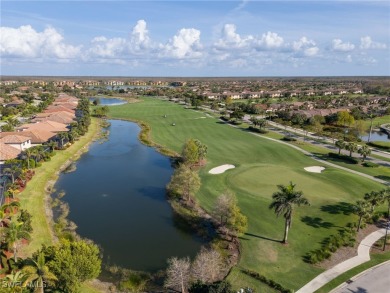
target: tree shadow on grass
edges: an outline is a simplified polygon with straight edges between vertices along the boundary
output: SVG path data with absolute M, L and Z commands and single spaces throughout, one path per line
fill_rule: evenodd
M 338 204 L 330 205 L 325 205 L 320 207 L 321 211 L 330 213 L 331 214 L 339 214 L 350 215 L 353 211 L 353 205 L 349 203 L 343 202 L 339 202 Z
M 262 236 L 257 235 L 250 233 L 245 233 L 245 235 L 254 237 L 270 241 L 275 242 L 276 242 L 280 243 L 281 241 L 282 240 L 278 240 Z M 244 240 L 248 240 L 250 239 L 246 239 Z
M 324 228 L 328 229 L 335 226 L 333 225 L 335 224 L 328 222 L 324 222 L 321 218 L 317 217 L 313 218 L 315 217 L 304 216 L 306 217 L 302 217 L 301 220 L 303 222 L 309 226 L 316 228 Z

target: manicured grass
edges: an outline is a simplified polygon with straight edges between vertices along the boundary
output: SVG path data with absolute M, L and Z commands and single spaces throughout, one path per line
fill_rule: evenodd
M 327 155 L 330 151 L 328 149 L 299 141 L 291 143 L 303 149 L 316 155 L 322 159 L 343 167 L 344 167 L 381 179 L 388 181 L 390 181 L 390 168 L 381 165 L 375 168 L 371 168 L 365 167 L 359 164 L 352 164 L 344 162 L 344 161 L 333 158 L 328 157 Z M 377 159 L 383 159 L 381 156 Z
M 197 195 L 200 204 L 210 212 L 218 195 L 228 189 L 235 192 L 242 210 L 249 220 L 249 231 L 241 237 L 242 253 L 238 266 L 255 271 L 280 283 L 285 287 L 296 290 L 320 273 L 322 270 L 303 261 L 303 256 L 311 250 L 319 248 L 323 239 L 331 234 L 335 234 L 340 227 L 351 221 L 357 220 L 345 207 L 350 203 L 362 198 L 365 192 L 382 189 L 382 185 L 356 175 L 325 166 L 326 170 L 320 174 L 305 172 L 304 167 L 321 164 L 292 148 L 251 134 L 246 131 L 234 128 L 221 122 L 214 118 L 202 118 L 203 114 L 170 102 L 149 98 L 140 103 L 111 107 L 110 115 L 114 118 L 142 120 L 151 126 L 151 137 L 157 143 L 179 152 L 187 138 L 197 138 L 208 146 L 207 165 L 199 171 L 203 184 Z M 287 184 L 290 180 L 297 184 L 297 189 L 302 190 L 311 203 L 311 206 L 298 209 L 294 212 L 294 218 L 288 246 L 279 243 L 283 235 L 284 222 L 282 218 L 277 219 L 273 211 L 268 209 L 272 193 L 276 191 L 276 184 Z M 237 269 L 228 278 L 237 287 L 248 287 L 248 278 Z M 210 175 L 207 170 L 226 163 L 235 165 L 236 169 L 231 170 L 219 175 Z M 250 284 L 258 284 L 258 281 L 252 280 Z
M 344 273 L 328 283 L 324 286 L 317 290 L 316 293 L 327 293 L 329 292 L 343 283 L 347 281 L 356 275 L 370 268 L 386 261 L 390 260 L 390 252 L 385 252 L 387 253 L 373 254 L 371 256 L 371 260 L 352 269 Z
M 381 117 L 377 117 L 373 119 L 373 127 L 378 127 L 383 124 L 388 123 L 389 123 L 390 119 L 390 115 L 385 115 Z M 368 130 L 369 128 L 371 123 L 370 119 L 366 119 L 368 120 L 364 120 L 364 123 Z
M 42 166 L 35 169 L 35 175 L 23 192 L 17 195 L 20 199 L 21 207 L 28 210 L 33 216 L 32 221 L 33 231 L 31 235 L 31 242 L 22 248 L 21 254 L 25 256 L 31 256 L 31 254 L 39 249 L 43 244 L 50 245 L 53 243 L 53 237 L 49 221 L 46 215 L 45 208 L 45 199 L 48 196 L 45 189 L 48 182 L 56 180 L 58 172 L 63 164 L 74 157 L 76 155 L 95 137 L 99 129 L 98 120 L 93 119 L 89 130 L 86 135 L 82 137 L 66 150 L 57 151 L 50 161 L 42 163 Z

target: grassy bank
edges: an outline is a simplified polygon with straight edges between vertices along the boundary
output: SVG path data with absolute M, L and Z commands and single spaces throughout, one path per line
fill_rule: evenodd
M 336 233 L 340 226 L 358 219 L 351 214 L 350 204 L 363 197 L 365 192 L 382 189 L 382 185 L 362 177 L 333 168 L 327 167 L 324 173 L 318 174 L 305 172 L 304 167 L 320 164 L 296 150 L 289 147 L 248 133 L 225 124 L 201 112 L 195 111 L 170 102 L 148 98 L 139 103 L 111 107 L 110 115 L 114 118 L 142 121 L 150 126 L 150 137 L 152 141 L 178 153 L 187 138 L 197 138 L 208 146 L 207 164 L 200 172 L 202 186 L 197 195 L 200 204 L 207 210 L 211 210 L 218 195 L 228 189 L 236 193 L 240 207 L 249 220 L 249 228 L 247 233 L 241 237 L 242 253 L 238 267 L 255 271 L 280 283 L 285 287 L 296 290 L 320 273 L 323 270 L 303 262 L 303 256 L 309 251 L 319 248 L 323 239 L 328 236 Z M 311 203 L 310 207 L 301 208 L 295 211 L 289 246 L 284 246 L 279 243 L 283 235 L 283 219 L 277 219 L 274 213 L 268 209 L 272 193 L 276 191 L 276 184 L 287 184 L 290 180 L 297 184 L 297 189 L 302 190 Z M 237 287 L 249 286 L 263 291 L 264 285 L 242 274 L 239 269 L 234 269 L 228 278 Z M 219 175 L 210 175 L 207 170 L 226 163 L 235 165 L 237 168 Z
M 53 244 L 53 236 L 50 224 L 51 219 L 49 219 L 46 213 L 47 186 L 54 183 L 58 176 L 58 172 L 64 164 L 70 160 L 74 160 L 85 150 L 88 145 L 98 133 L 99 129 L 98 119 L 93 119 L 88 132 L 88 133 L 82 137 L 66 150 L 56 151 L 56 153 L 49 162 L 44 162 L 41 167 L 35 169 L 35 175 L 29 183 L 24 191 L 18 195 L 21 202 L 21 207 L 28 210 L 33 216 L 32 221 L 33 231 L 31 235 L 31 241 L 28 245 L 23 247 L 21 251 L 22 255 L 29 256 L 40 248 L 42 244 L 49 245 Z

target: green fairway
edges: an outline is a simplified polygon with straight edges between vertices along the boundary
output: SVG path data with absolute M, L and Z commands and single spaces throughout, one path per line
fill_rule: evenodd
M 210 211 L 217 196 L 227 189 L 233 190 L 236 194 L 243 213 L 249 218 L 249 231 L 241 237 L 242 253 L 238 268 L 234 269 L 229 277 L 235 287 L 248 286 L 259 288 L 260 284 L 255 280 L 241 273 L 239 267 L 256 271 L 288 288 L 296 290 L 320 273 L 321 269 L 303 262 L 302 257 L 308 252 L 319 247 L 322 240 L 329 235 L 337 233 L 338 228 L 357 218 L 349 214 L 348 204 L 362 198 L 365 192 L 382 189 L 380 184 L 347 172 L 326 166 L 324 172 L 320 174 L 305 172 L 304 167 L 322 165 L 291 147 L 252 135 L 243 130 L 234 128 L 204 114 L 167 101 L 145 98 L 143 102 L 111 107 L 110 116 L 114 118 L 137 120 L 142 120 L 150 125 L 152 140 L 179 153 L 185 140 L 189 138 L 197 138 L 208 146 L 207 164 L 200 172 L 202 187 L 196 196 L 203 207 Z M 274 213 L 268 209 L 272 193 L 276 191 L 276 184 L 288 184 L 290 180 L 297 184 L 297 189 L 302 190 L 311 203 L 310 207 L 299 208 L 295 211 L 288 246 L 279 243 L 283 235 L 284 222 L 282 218 L 277 219 Z M 209 175 L 208 170 L 223 164 L 233 164 L 237 168 L 218 175 Z

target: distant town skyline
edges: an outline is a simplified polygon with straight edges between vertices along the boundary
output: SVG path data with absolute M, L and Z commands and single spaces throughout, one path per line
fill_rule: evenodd
M 181 76 L 186 77 L 211 76 L 390 76 L 390 5 L 388 1 L 194 1 L 2 1 L 1 6 L 0 50 L 0 75 L 112 76 Z

